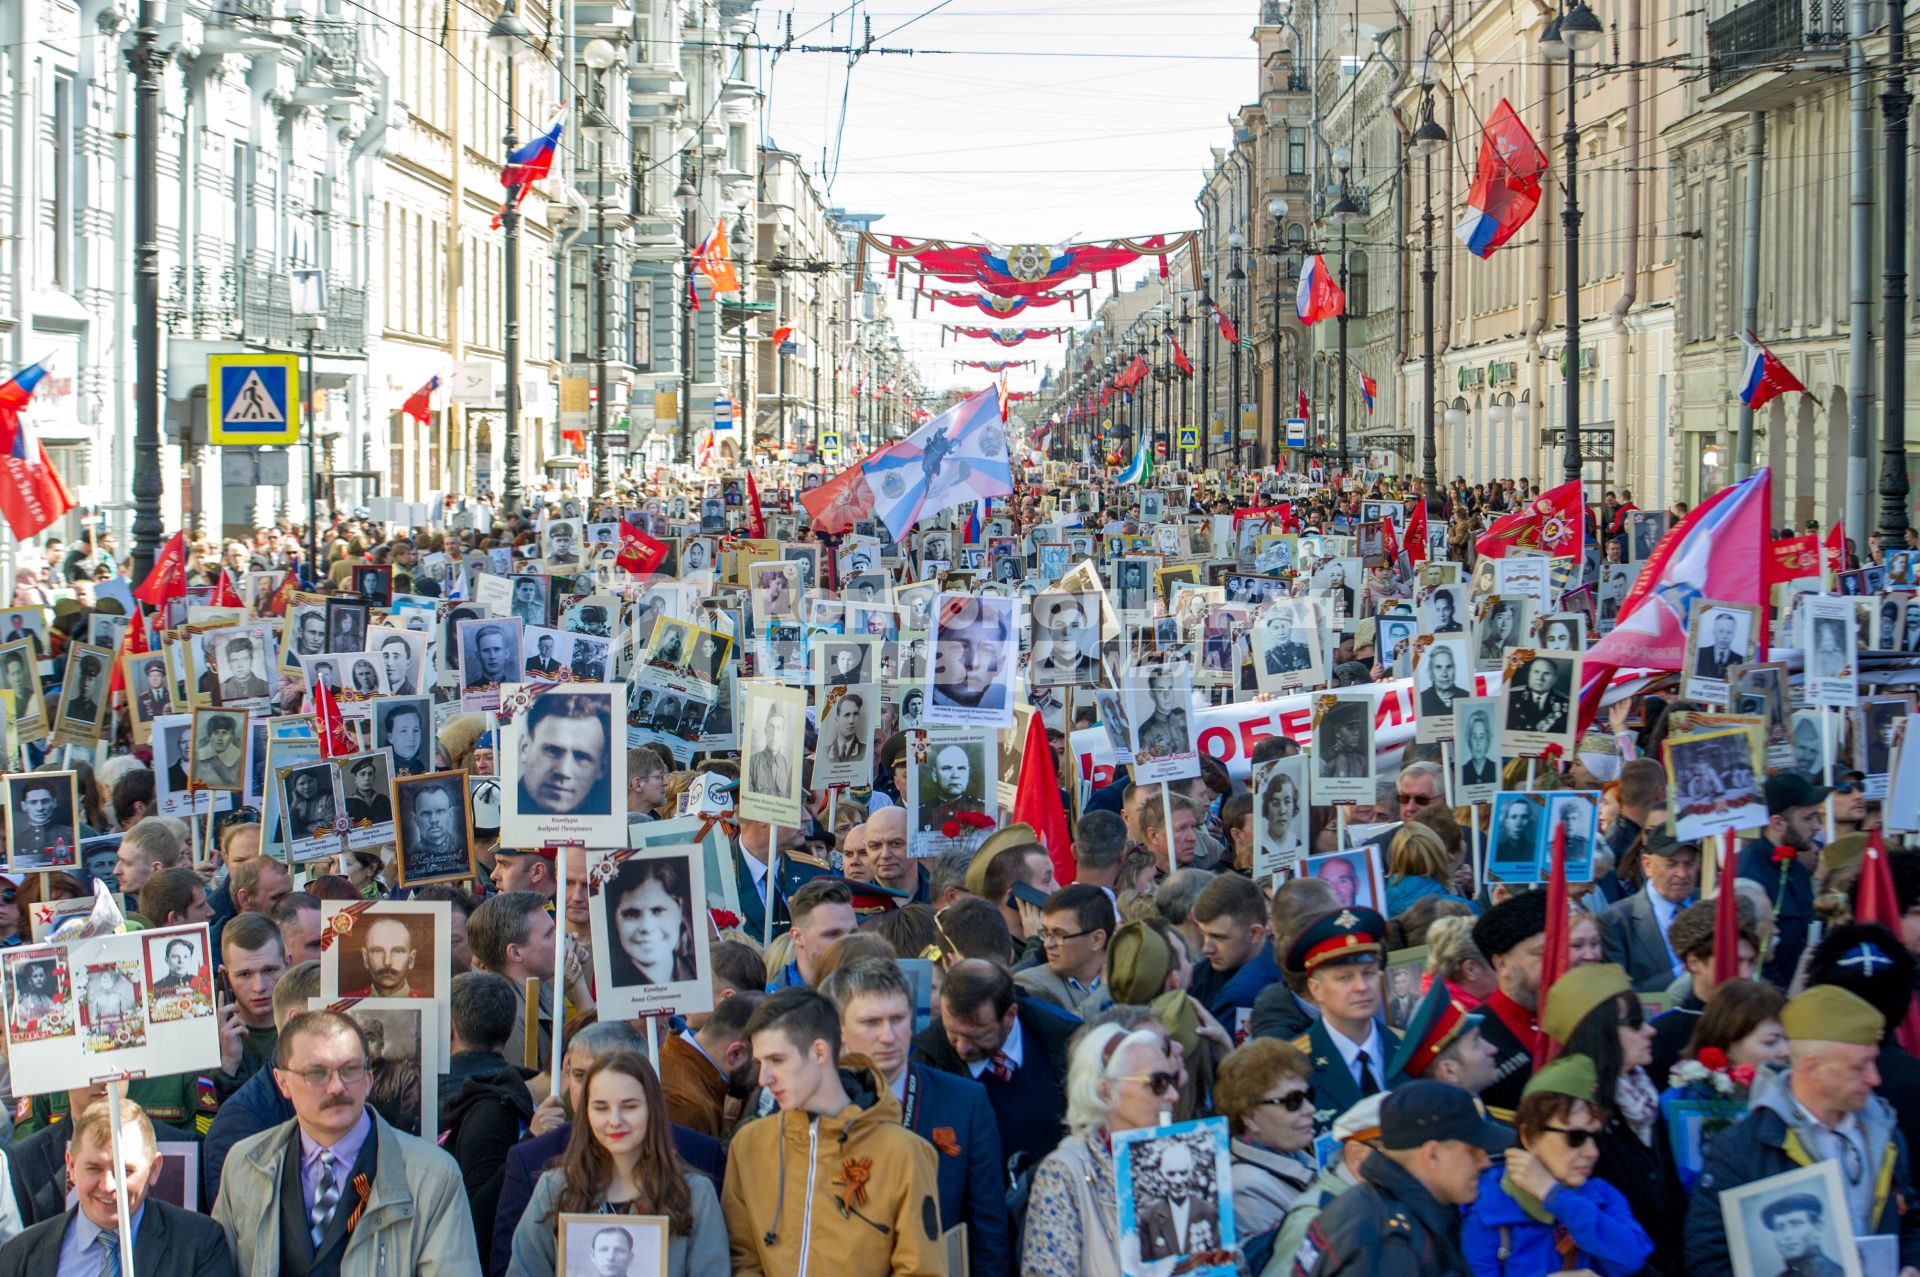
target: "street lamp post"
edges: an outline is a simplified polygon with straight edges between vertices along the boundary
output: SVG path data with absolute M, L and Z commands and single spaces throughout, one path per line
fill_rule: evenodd
M 1201 347 L 1201 385 L 1199 423 L 1204 431 L 1211 435 L 1211 414 L 1214 332 L 1216 325 L 1209 323 L 1203 327 Z M 1202 302 L 1209 308 L 1218 305 L 1211 292 L 1213 273 L 1211 267 L 1202 267 Z M 1202 318 L 1212 320 L 1210 314 Z
M 1882 551 L 1905 548 L 1909 522 L 1905 421 L 1906 307 L 1907 285 L 1908 156 L 1909 118 L 1912 102 L 1904 67 L 1906 48 L 1903 5 L 1897 3 L 1887 7 L 1890 69 L 1882 99 L 1885 140 L 1884 165 L 1888 205 L 1883 230 L 1883 392 L 1882 465 L 1878 488 L 1882 501 L 1878 537 Z
M 1412 148 L 1422 157 L 1424 177 L 1424 200 L 1422 216 L 1422 263 L 1420 275 L 1422 286 L 1424 423 L 1423 482 L 1429 524 L 1443 513 L 1439 497 L 1437 462 L 1436 416 L 1437 379 L 1435 327 L 1435 289 L 1436 273 L 1433 244 L 1435 217 L 1433 209 L 1433 155 L 1447 144 L 1448 135 L 1433 117 L 1433 87 L 1430 64 L 1423 63 L 1421 121 L 1411 137 Z
M 502 210 L 504 303 L 503 308 L 503 358 L 505 369 L 502 506 L 509 515 L 518 512 L 521 502 L 520 465 L 521 461 L 518 284 L 519 262 L 519 187 L 509 187 Z M 517 68 L 533 51 L 530 31 L 517 13 L 516 0 L 507 0 L 485 37 L 506 62 L 506 75 L 504 148 L 509 157 L 519 144 L 514 118 L 517 105 Z
M 680 353 L 681 375 L 681 392 L 679 397 L 677 461 L 684 465 L 693 460 L 691 441 L 691 398 L 692 388 L 694 271 L 695 267 L 695 216 L 699 198 L 693 165 L 693 157 L 691 151 L 683 153 L 681 179 L 673 195 L 682 212 L 683 250 L 686 277 L 680 304 L 682 313 Z
M 1276 195 L 1269 200 L 1267 206 L 1272 222 L 1272 239 L 1269 254 L 1272 278 L 1271 298 L 1273 347 L 1270 397 L 1274 431 L 1273 457 L 1277 463 L 1285 444 L 1285 412 L 1282 399 L 1281 354 L 1282 348 L 1282 281 L 1285 258 L 1285 220 L 1290 210 L 1288 202 L 1283 196 Z
M 1338 364 L 1332 382 L 1337 398 L 1338 443 L 1343 476 L 1350 471 L 1348 426 L 1349 418 L 1349 306 L 1344 300 L 1337 318 Z M 1357 204 L 1352 200 L 1349 185 L 1351 158 L 1348 149 L 1343 146 L 1335 149 L 1334 161 L 1339 173 L 1339 198 L 1328 214 L 1328 219 L 1340 227 L 1340 251 L 1339 286 L 1344 298 L 1349 286 L 1348 228 L 1362 217 Z
M 135 81 L 135 238 L 134 261 L 136 373 L 136 407 L 132 484 L 134 503 L 132 531 L 133 580 L 143 582 L 159 553 L 163 537 L 159 383 L 160 356 L 158 206 L 159 103 L 162 73 L 169 56 L 160 48 L 154 0 L 140 0 L 134 44 L 126 56 Z
M 1243 396 L 1241 374 L 1241 345 L 1236 339 L 1230 351 L 1232 397 L 1228 407 L 1229 466 L 1242 464 L 1246 461 L 1241 455 L 1242 439 L 1240 431 Z M 1229 317 L 1233 324 L 1236 337 L 1242 317 L 1242 293 L 1246 275 L 1241 261 L 1244 238 L 1238 228 L 1229 232 L 1228 241 L 1230 249 L 1229 292 Z
M 1584 0 L 1577 0 L 1547 28 L 1540 45 L 1549 59 L 1565 56 L 1567 73 L 1567 100 L 1565 128 L 1562 137 L 1565 153 L 1563 223 L 1565 243 L 1565 305 L 1567 342 L 1564 353 L 1565 417 L 1563 481 L 1578 484 L 1582 481 L 1579 392 L 1579 240 L 1582 215 L 1578 201 L 1577 172 L 1579 133 L 1576 117 L 1576 67 L 1578 55 L 1599 46 L 1605 30 Z
M 607 237 L 607 152 L 620 134 L 603 109 L 601 100 L 593 103 L 582 118 L 582 136 L 595 147 L 595 238 L 592 261 L 595 295 L 594 320 L 594 354 L 596 366 L 596 401 L 594 419 L 594 500 L 609 490 L 610 477 L 607 435 L 609 403 L 609 365 L 612 357 L 609 342 L 612 264 Z M 604 75 L 617 56 L 611 44 L 601 38 L 589 42 L 583 54 L 589 66 L 602 78 L 598 96 L 604 101 Z

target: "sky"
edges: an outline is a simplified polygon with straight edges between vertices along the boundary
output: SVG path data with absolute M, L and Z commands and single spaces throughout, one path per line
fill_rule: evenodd
M 760 83 L 767 88 L 767 141 L 801 157 L 830 207 L 884 215 L 875 231 L 975 243 L 1098 241 L 1193 229 L 1200 220 L 1194 202 L 1211 161 L 1210 147 L 1230 144 L 1232 114 L 1257 97 L 1258 61 L 1251 38 L 1258 0 L 1057 0 L 867 0 L 836 8 L 811 0 L 801 7 L 762 4 L 757 11 L 763 41 L 778 43 L 791 13 L 795 43 L 841 44 L 862 39 L 870 16 L 875 50 L 850 65 L 843 53 L 762 55 Z M 1033 358 L 1058 365 L 1065 344 L 1049 339 L 1005 349 L 979 339 L 939 342 L 941 322 L 963 322 L 964 312 L 946 306 L 913 321 L 909 303 L 890 296 L 890 311 L 929 388 L 984 384 L 988 373 L 954 371 L 954 358 Z M 1028 326 L 1085 325 L 1084 310 L 1067 321 L 1055 307 L 1029 312 Z M 1015 391 L 1034 388 L 1039 370 L 1016 370 L 1008 382 Z M 913 55 L 879 53 L 880 48 L 913 49 Z M 971 325 L 993 322 L 975 312 Z

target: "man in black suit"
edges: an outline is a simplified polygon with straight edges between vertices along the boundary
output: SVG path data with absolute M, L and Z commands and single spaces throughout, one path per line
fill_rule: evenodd
M 1142 1203 L 1137 1226 L 1142 1262 L 1148 1262 L 1205 1252 L 1219 1247 L 1218 1195 L 1207 1188 L 1212 1176 L 1200 1174 L 1192 1149 L 1185 1140 L 1167 1140 L 1159 1153 L 1159 1169 L 1167 1196 Z
M 1663 829 L 1651 834 L 1640 856 L 1647 881 L 1644 889 L 1609 906 L 1600 916 L 1603 950 L 1607 961 L 1625 968 L 1637 991 L 1662 992 L 1685 970 L 1681 956 L 1675 951 L 1668 933 L 1678 915 L 1692 903 L 1698 884 L 1701 850 L 1697 844 L 1679 842 Z
M 1512 730 L 1554 734 L 1566 731 L 1570 704 L 1568 696 L 1555 688 L 1556 664 L 1545 657 L 1535 657 L 1526 668 L 1523 687 L 1510 693 L 1507 726 Z
M 74 1120 L 70 1161 L 76 1205 L 36 1224 L 0 1247 L 0 1277 L 48 1277 L 73 1271 L 119 1273 L 118 1211 L 114 1183 L 110 1103 L 99 1101 Z M 153 1124 L 139 1104 L 122 1101 L 123 1153 L 131 1168 L 126 1185 L 128 1207 L 134 1214 L 134 1265 L 143 1277 L 233 1277 L 235 1269 L 223 1229 L 212 1220 L 149 1195 L 159 1158 Z M 70 1244 L 80 1266 L 62 1263 Z
M 1736 616 L 1730 612 L 1720 611 L 1713 615 L 1710 622 L 1712 644 L 1699 647 L 1696 656 L 1694 674 L 1698 677 L 1716 680 L 1726 680 L 1730 666 L 1745 661 L 1745 654 L 1735 646 Z

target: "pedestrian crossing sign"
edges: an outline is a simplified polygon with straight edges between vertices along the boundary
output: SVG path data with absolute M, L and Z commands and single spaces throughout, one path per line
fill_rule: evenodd
M 1177 446 L 1182 449 L 1196 449 L 1199 445 L 1199 430 L 1197 426 L 1184 425 L 1178 427 L 1178 441 Z
M 823 452 L 839 452 L 841 445 L 841 437 L 837 431 L 828 431 L 822 433 L 821 444 Z
M 208 441 L 216 445 L 286 445 L 298 441 L 300 402 L 298 354 L 248 353 L 209 356 L 208 380 L 209 424 Z

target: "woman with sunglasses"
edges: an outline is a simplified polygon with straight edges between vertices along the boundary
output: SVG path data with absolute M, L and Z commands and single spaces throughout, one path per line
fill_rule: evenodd
M 1101 1024 L 1087 1030 L 1073 1049 L 1067 1080 L 1067 1136 L 1037 1167 L 1032 1183 L 1021 1270 L 1023 1277 L 1122 1277 L 1112 1136 L 1121 1132 L 1159 1125 L 1162 1113 L 1172 1111 L 1179 1083 L 1161 1036 L 1148 1028 L 1129 1031 L 1116 1024 Z
M 1683 1199 L 1657 1090 L 1647 1071 L 1654 1036 L 1625 970 L 1617 964 L 1595 963 L 1571 969 L 1551 986 L 1541 1009 L 1540 1029 L 1568 1053 L 1587 1057 L 1595 1068 L 1597 1101 L 1611 1110 L 1595 1138 L 1599 1154 L 1591 1175 L 1615 1188 L 1626 1200 L 1633 1218 L 1644 1222 L 1655 1245 L 1651 1268 L 1667 1275 L 1682 1272 L 1681 1215 L 1673 1205 Z
M 1389 846 L 1384 913 L 1391 917 L 1400 915 L 1417 900 L 1429 896 L 1441 896 L 1455 900 L 1462 900 L 1452 889 L 1454 859 L 1440 833 L 1424 822 L 1409 819 L 1396 831 Z
M 1526 1085 L 1513 1119 L 1518 1143 L 1482 1175 L 1479 1196 L 1465 1213 L 1460 1244 L 1475 1277 L 1501 1277 L 1582 1269 L 1602 1277 L 1628 1277 L 1643 1270 L 1654 1244 L 1617 1189 L 1593 1175 L 1600 1156 L 1599 1138 L 1613 1114 L 1601 1100 L 1595 1063 L 1583 1055 L 1562 1056 L 1535 1074 Z
M 1315 1112 L 1310 1084 L 1311 1068 L 1307 1056 L 1288 1042 L 1273 1038 L 1256 1038 L 1235 1050 L 1221 1062 L 1213 1091 L 1214 1111 L 1230 1121 L 1231 1178 L 1236 1225 L 1242 1245 L 1279 1227 L 1292 1203 L 1309 1187 L 1315 1174 L 1312 1157 Z

